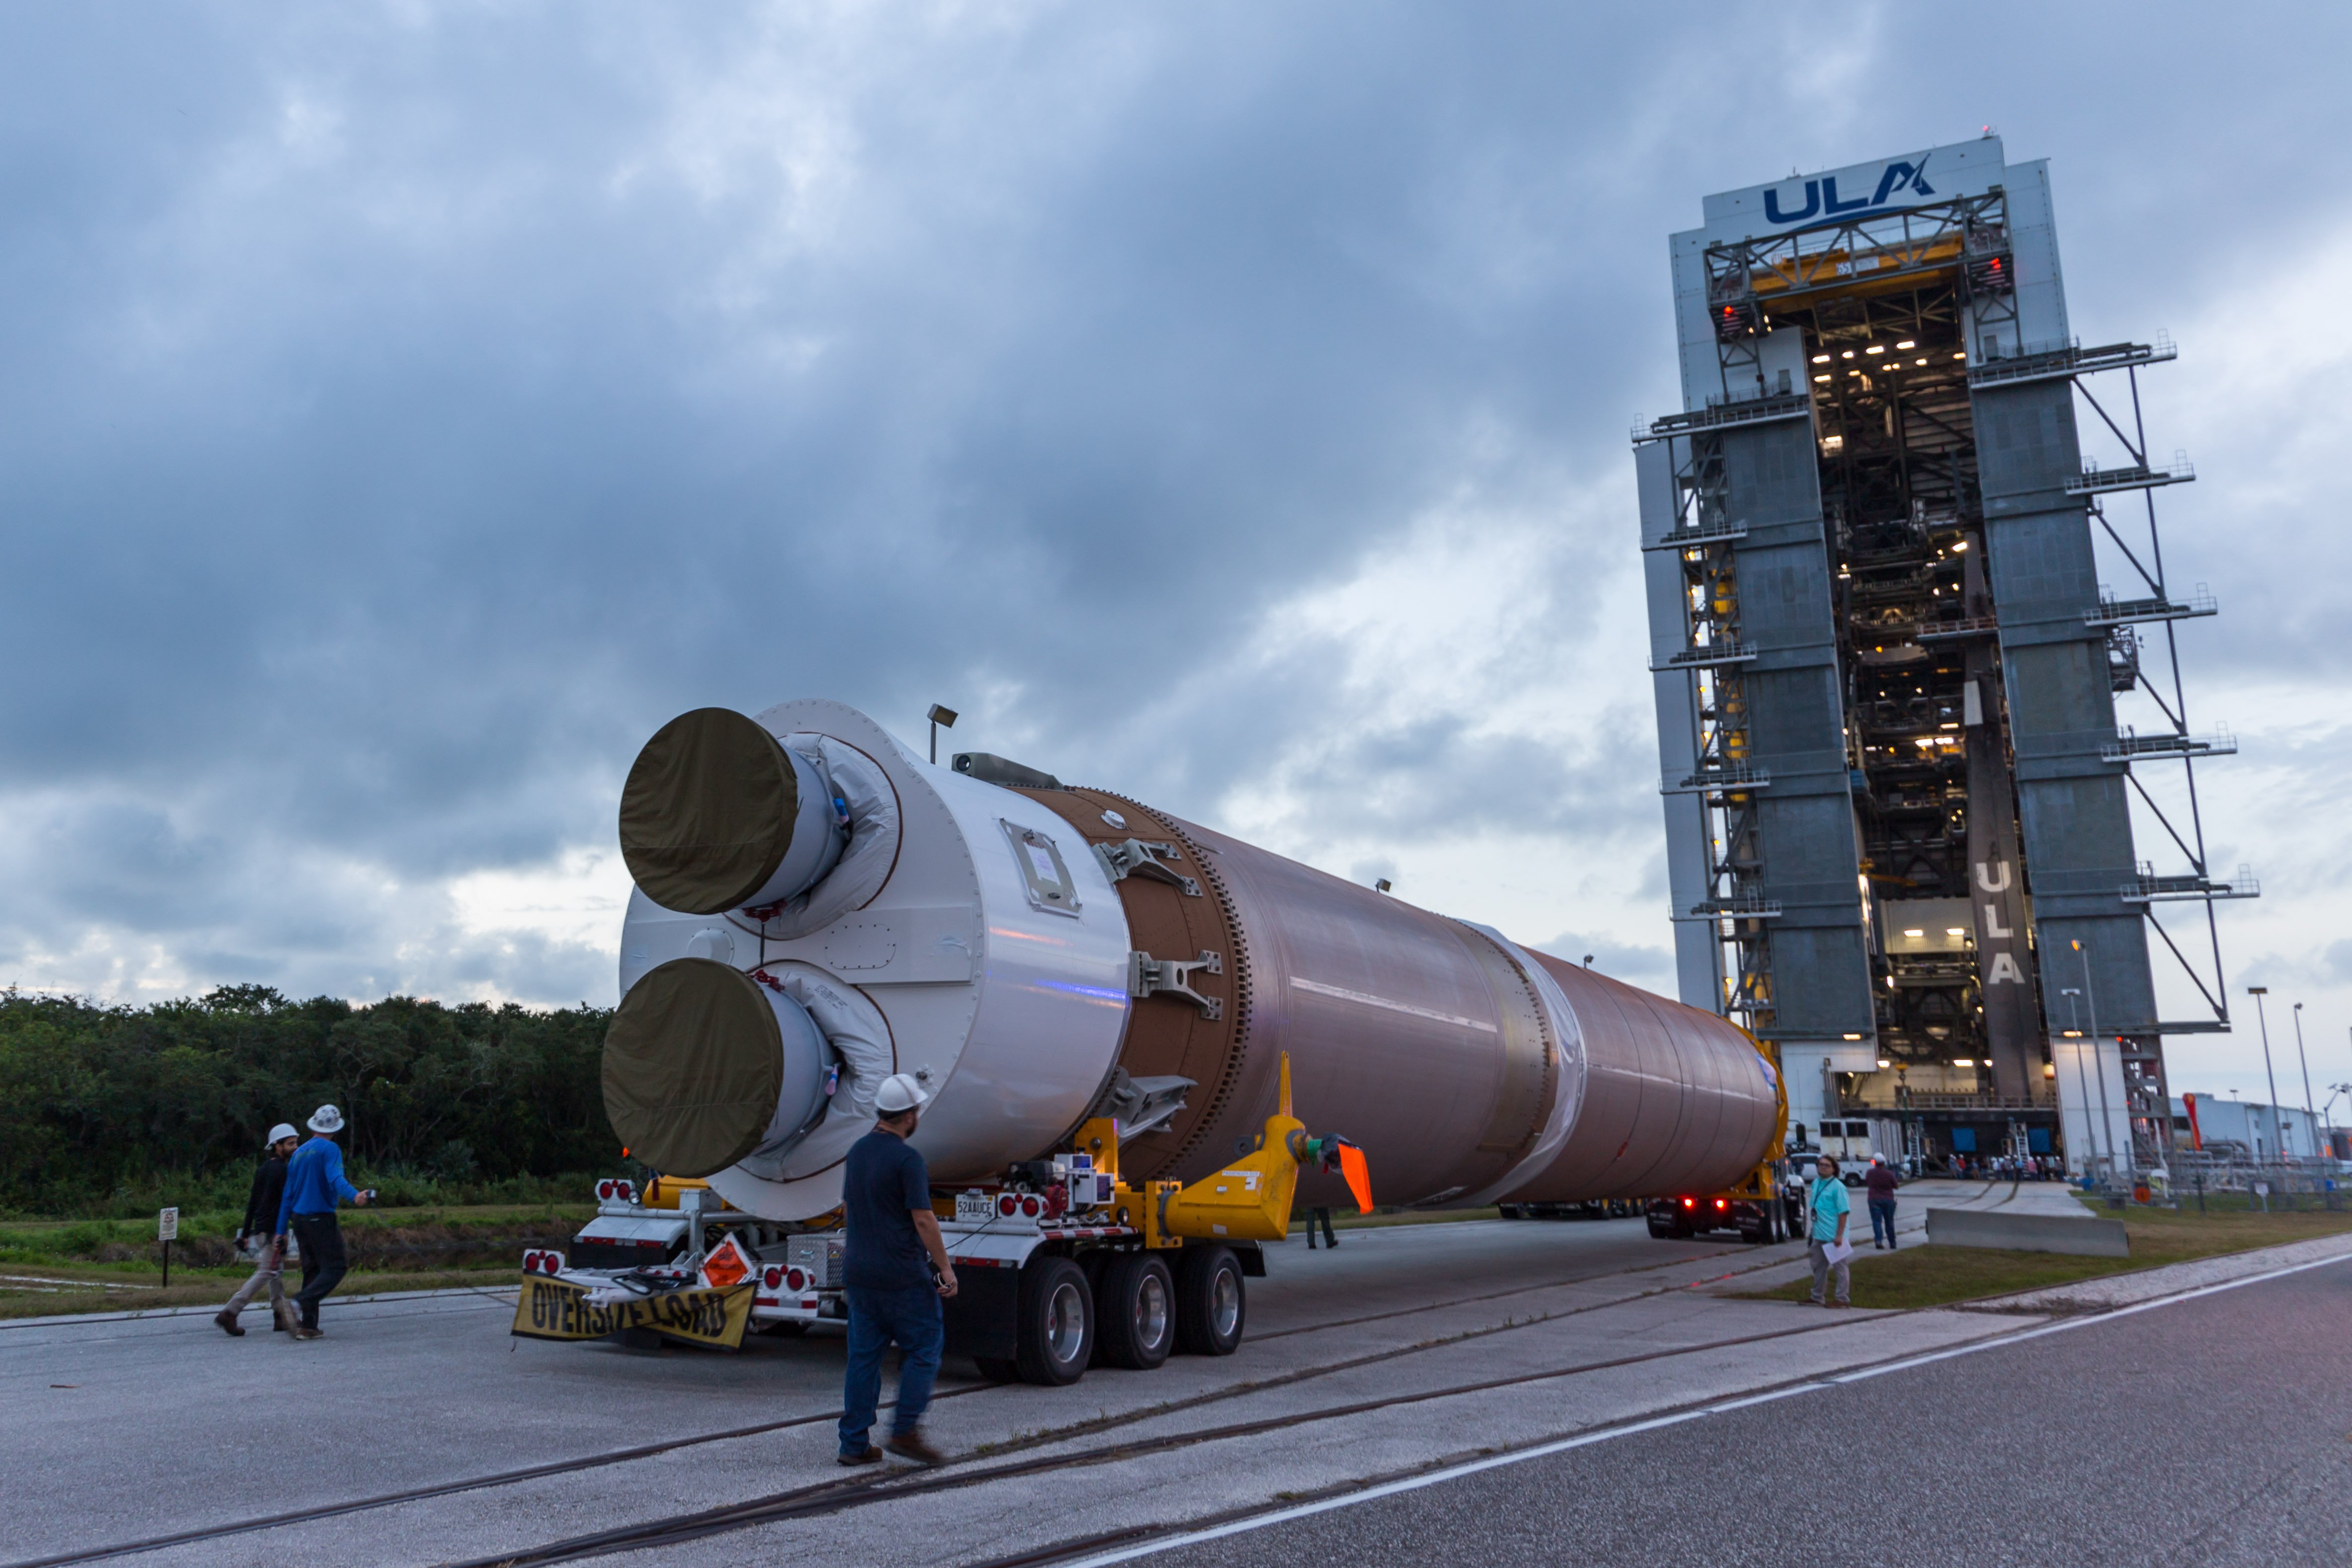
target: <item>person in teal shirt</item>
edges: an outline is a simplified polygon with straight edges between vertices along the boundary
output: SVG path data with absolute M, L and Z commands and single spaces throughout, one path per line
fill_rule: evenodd
M 1832 1265 L 1828 1257 L 1828 1247 L 1845 1242 L 1852 1206 L 1834 1159 L 1825 1154 L 1818 1161 L 1816 1179 L 1809 1184 L 1808 1207 L 1810 1217 L 1808 1251 L 1812 1279 L 1811 1302 L 1816 1305 L 1843 1307 L 1850 1306 L 1850 1266 L 1843 1257 Z M 1835 1302 L 1827 1300 L 1827 1288 L 1833 1270 L 1835 1280 Z

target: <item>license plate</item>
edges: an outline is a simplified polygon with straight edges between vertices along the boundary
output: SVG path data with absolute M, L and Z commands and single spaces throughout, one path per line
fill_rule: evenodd
M 995 1216 L 995 1206 L 992 1198 L 985 1193 L 961 1193 L 957 1195 L 956 1218 L 959 1223 L 985 1224 Z

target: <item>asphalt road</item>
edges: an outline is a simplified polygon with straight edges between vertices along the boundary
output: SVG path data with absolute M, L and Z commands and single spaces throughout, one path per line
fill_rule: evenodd
M 2352 1267 L 2319 1268 L 2062 1332 L 1604 1442 L 1137 1560 L 1158 1568 L 1292 1568 L 1299 1563 L 1476 1563 L 1487 1568 L 1564 1563 L 1848 1565 L 2262 1564 L 2342 1563 L 2352 1544 Z

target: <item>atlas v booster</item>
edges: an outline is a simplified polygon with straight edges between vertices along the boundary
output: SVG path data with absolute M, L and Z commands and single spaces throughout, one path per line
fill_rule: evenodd
M 671 1175 L 703 1176 L 732 1206 L 772 1221 L 810 1221 L 839 1205 L 845 1152 L 872 1125 L 874 1092 L 891 1072 L 912 1073 L 932 1094 L 916 1138 L 937 1184 L 981 1181 L 1063 1146 L 1088 1118 L 1117 1117 L 1125 1179 L 1194 1182 L 1252 1149 L 1277 1102 L 1280 1058 L 1287 1053 L 1302 1112 L 1362 1145 L 1381 1204 L 1447 1207 L 1641 1197 L 1728 1188 L 1775 1152 L 1784 1106 L 1771 1064 L 1727 1022 L 1518 945 L 1491 928 L 1432 913 L 1112 794 L 1012 771 L 1017 788 L 927 763 L 863 714 L 828 700 L 796 700 L 751 717 L 709 708 L 664 726 L 635 762 L 622 798 L 620 840 L 635 885 L 623 931 L 619 1005 L 604 1051 L 604 1096 L 614 1127 L 636 1157 Z M 1298 1202 L 1344 1202 L 1338 1175 L 1307 1172 Z

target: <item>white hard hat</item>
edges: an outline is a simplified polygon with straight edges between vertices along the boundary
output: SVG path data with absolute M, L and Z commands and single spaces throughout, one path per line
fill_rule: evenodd
M 345 1119 L 335 1105 L 329 1103 L 320 1107 L 306 1123 L 312 1131 L 321 1134 L 331 1134 L 342 1130 Z
M 267 1144 L 273 1145 L 282 1141 L 299 1138 L 299 1133 L 291 1124 L 282 1122 L 274 1126 L 269 1131 L 266 1140 Z
M 912 1076 L 905 1074 L 894 1074 L 883 1081 L 877 1093 L 876 1105 L 877 1111 L 886 1116 L 895 1116 L 925 1105 L 929 1097 Z

